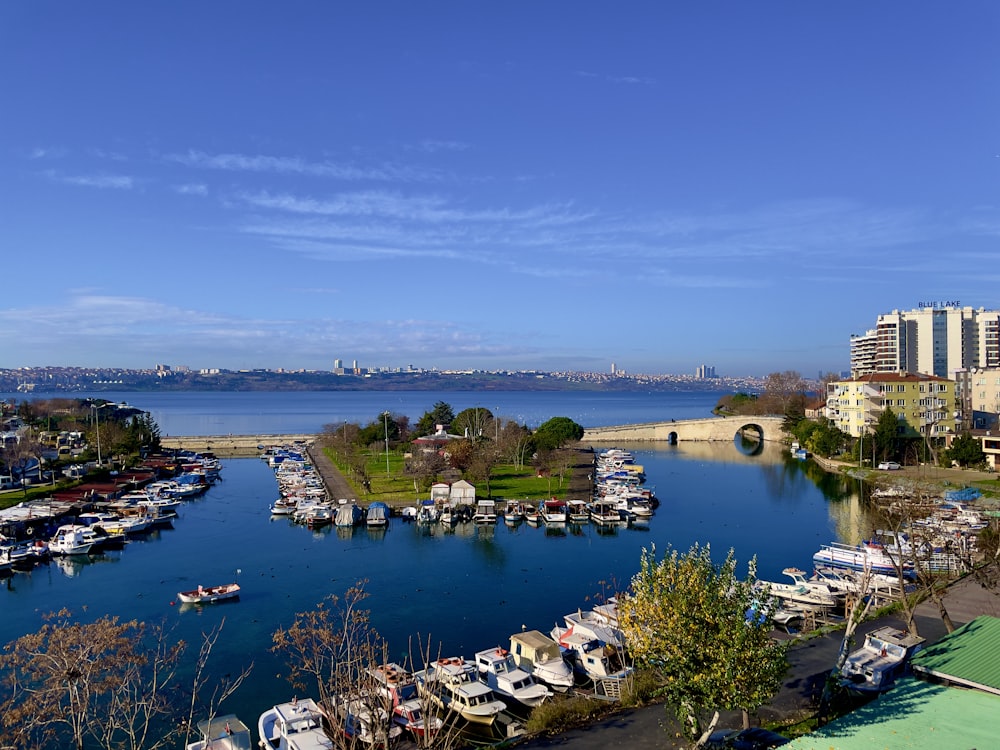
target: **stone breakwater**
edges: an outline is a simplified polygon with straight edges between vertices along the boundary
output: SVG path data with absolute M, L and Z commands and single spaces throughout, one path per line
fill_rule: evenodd
M 266 448 L 277 445 L 291 445 L 295 443 L 310 445 L 315 442 L 318 437 L 314 434 L 282 435 L 231 435 L 195 436 L 173 436 L 161 437 L 160 443 L 164 450 L 189 450 L 203 453 L 208 452 L 220 457 L 256 457 Z

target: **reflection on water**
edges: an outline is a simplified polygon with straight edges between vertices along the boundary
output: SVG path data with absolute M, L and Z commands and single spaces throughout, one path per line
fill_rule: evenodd
M 0 644 L 38 628 L 42 613 L 60 605 L 94 618 L 106 614 L 166 623 L 189 643 L 198 643 L 203 632 L 225 621 L 225 632 L 212 654 L 221 673 L 254 660 L 256 670 L 228 709 L 253 718 L 288 693 L 284 665 L 269 649 L 275 629 L 288 626 L 296 613 L 311 610 L 328 595 L 339 595 L 360 579 L 366 579 L 373 625 L 389 640 L 391 654 L 405 654 L 411 638 L 418 633 L 442 643 L 444 652 L 468 654 L 506 640 L 523 626 L 547 632 L 556 621 L 600 594 L 614 593 L 603 581 L 627 582 L 637 570 L 643 548 L 687 550 L 694 542 L 709 544 L 720 559 L 731 547 L 742 565 L 756 555 L 760 577 L 779 581 L 783 567 L 809 568 L 813 553 L 831 540 L 855 541 L 867 526 L 856 485 L 818 471 L 812 463 L 792 460 L 783 446 L 768 443 L 746 454 L 732 443 L 622 444 L 636 454 L 661 505 L 646 523 L 537 525 L 429 526 L 392 519 L 387 530 L 329 526 L 314 531 L 284 519 L 272 519 L 269 508 L 277 490 L 273 473 L 258 459 L 226 460 L 221 481 L 199 500 L 182 504 L 173 530 L 98 558 L 67 559 L 9 578 L 0 628 Z M 238 567 L 243 596 L 238 602 L 188 611 L 172 605 L 177 592 L 206 581 L 227 580 Z

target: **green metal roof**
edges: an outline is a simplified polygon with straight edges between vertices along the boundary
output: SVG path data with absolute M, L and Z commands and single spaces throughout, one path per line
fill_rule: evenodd
M 929 675 L 967 686 L 1000 694 L 1000 618 L 983 615 L 963 625 L 914 656 L 911 661 L 914 672 L 920 675 Z
M 796 739 L 784 746 L 782 750 L 934 750 L 980 748 L 995 748 L 1000 730 L 1000 697 L 979 691 L 928 683 L 906 677 L 887 693 L 849 714 L 828 724 L 813 733 Z

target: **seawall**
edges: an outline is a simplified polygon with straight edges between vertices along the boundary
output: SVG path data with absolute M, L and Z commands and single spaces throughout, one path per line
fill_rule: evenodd
M 259 455 L 265 447 L 280 445 L 289 445 L 296 443 L 312 444 L 318 437 L 314 434 L 298 434 L 288 435 L 261 434 L 255 435 L 174 436 L 161 437 L 160 444 L 165 449 L 190 450 L 200 452 L 210 452 L 220 457 L 250 457 Z

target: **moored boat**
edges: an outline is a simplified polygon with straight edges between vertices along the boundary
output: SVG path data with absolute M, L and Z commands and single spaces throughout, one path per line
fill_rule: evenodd
M 384 527 L 388 525 L 390 510 L 389 506 L 385 502 L 377 501 L 370 504 L 366 512 L 366 525 L 370 527 Z
M 253 746 L 250 730 L 235 714 L 228 714 L 200 721 L 197 725 L 196 729 L 199 739 L 186 745 L 186 750 L 252 750 Z
M 454 711 L 471 723 L 492 725 L 498 716 L 506 707 L 502 701 L 497 700 L 492 689 L 475 678 L 476 665 L 460 658 L 445 658 L 434 661 L 425 669 L 414 673 L 419 690 L 447 710 Z
M 368 670 L 392 711 L 392 720 L 403 729 L 419 739 L 427 735 L 432 736 L 442 729 L 443 723 L 441 717 L 425 715 L 424 706 L 418 695 L 416 682 L 412 674 L 396 663 L 388 663 L 379 665 Z
M 326 735 L 322 725 L 323 715 L 315 701 L 311 698 L 301 699 L 294 698 L 289 702 L 279 704 L 261 714 L 258 721 L 258 731 L 261 750 L 330 750 L 333 746 L 332 740 Z
M 486 684 L 501 696 L 509 698 L 530 708 L 536 707 L 552 696 L 552 691 L 544 685 L 535 682 L 531 674 L 527 671 L 518 667 L 513 657 L 508 650 L 498 647 L 477 652 L 475 658 L 480 680 Z
M 510 635 L 510 651 L 516 664 L 521 668 L 529 672 L 537 679 L 557 691 L 563 692 L 574 686 L 573 668 L 565 659 L 558 643 L 551 638 L 536 630 L 528 630 Z
M 198 586 L 197 589 L 181 592 L 177 594 L 179 600 L 184 603 L 195 604 L 203 604 L 212 603 L 225 600 L 238 598 L 240 593 L 240 588 L 239 583 L 231 583 L 208 587 Z
M 904 577 L 912 577 L 912 565 L 909 561 L 892 558 L 881 545 L 866 542 L 860 545 L 849 545 L 835 542 L 827 545 L 822 545 L 820 550 L 813 555 L 814 565 L 871 572 L 884 575 L 898 575 L 897 565 L 903 572 Z

